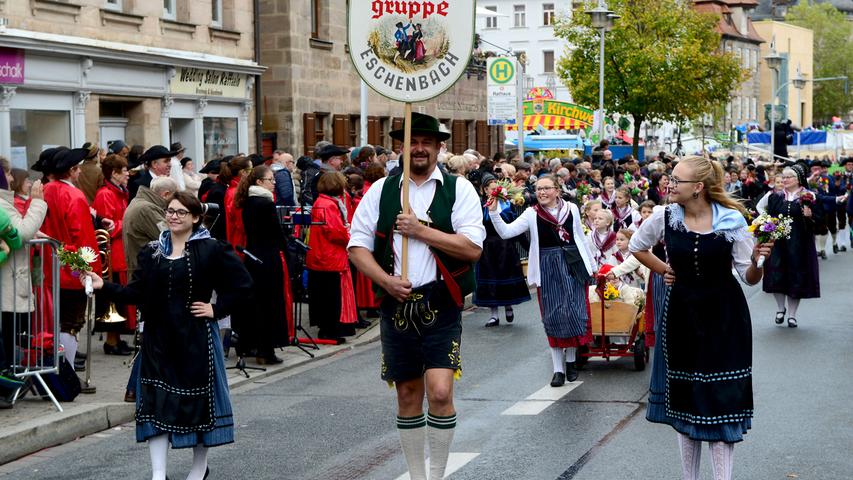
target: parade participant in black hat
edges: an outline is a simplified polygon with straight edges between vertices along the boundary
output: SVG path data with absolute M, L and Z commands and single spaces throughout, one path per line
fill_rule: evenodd
M 177 152 L 169 150 L 160 145 L 155 145 L 148 149 L 144 154 L 139 157 L 139 161 L 145 165 L 145 171 L 138 175 L 128 187 L 130 197 L 131 201 L 135 196 L 140 186 L 150 187 L 151 179 L 162 176 L 169 176 L 171 167 L 170 162 Z M 176 183 L 180 184 L 176 178 Z
M 424 447 L 426 430 L 430 451 L 430 478 L 443 478 L 456 421 L 456 413 L 453 402 L 453 380 L 461 375 L 461 311 L 464 297 L 474 289 L 473 263 L 480 257 L 485 234 L 479 198 L 468 180 L 443 173 L 436 166 L 440 142 L 449 138 L 449 134 L 440 130 L 438 121 L 430 116 L 414 113 L 411 120 L 410 178 L 409 190 L 410 212 L 401 212 L 401 175 L 380 178 L 363 197 L 354 217 L 348 246 L 350 258 L 359 270 L 370 278 L 384 296 L 381 307 L 382 378 L 396 386 L 398 408 L 397 423 L 404 454 L 412 480 L 426 480 Z M 408 281 L 401 278 L 402 234 L 408 236 Z M 390 134 L 395 140 L 403 140 L 404 130 L 394 130 Z M 423 401 L 426 392 L 429 405 L 428 415 L 423 414 Z
M 53 169 L 54 171 L 54 160 L 55 156 L 60 152 L 67 149 L 67 147 L 59 147 L 49 148 L 41 152 L 38 159 L 31 168 L 32 170 L 43 173 L 42 183 L 45 184 L 54 179 Z
M 57 240 L 67 248 L 91 247 L 96 253 L 99 249 L 95 239 L 93 219 L 85 195 L 75 185 L 80 173 L 80 165 L 89 154 L 89 150 L 78 148 L 60 150 L 53 158 L 52 173 L 58 181 L 52 181 L 44 186 L 44 199 L 48 206 L 48 211 L 41 229 L 43 233 Z M 60 340 L 65 348 L 65 357 L 73 366 L 77 348 L 77 334 L 83 326 L 86 297 L 79 279 L 74 276 L 69 268 L 63 267 L 60 271 Z M 94 271 L 101 271 L 100 258 L 91 266 Z M 46 281 L 50 282 L 50 277 L 46 276 Z
M 321 160 L 320 169 L 310 180 L 308 184 L 312 193 L 312 201 L 317 198 L 318 194 L 317 189 L 317 183 L 320 174 L 326 171 L 341 171 L 348 155 L 350 153 L 348 149 L 337 145 L 329 144 L 320 149 L 317 153 L 319 159 Z
M 208 162 L 198 172 L 204 176 L 200 184 L 197 196 L 203 202 L 207 202 L 206 197 L 212 186 L 213 187 L 219 174 L 219 171 L 221 159 L 215 159 Z
M 820 298 L 819 268 L 814 241 L 815 218 L 821 214 L 819 201 L 805 201 L 801 198 L 808 191 L 808 182 L 804 168 L 798 164 L 783 170 L 781 175 L 784 187 L 782 191 L 769 196 L 767 202 L 767 213 L 772 216 L 784 215 L 792 217 L 791 236 L 787 239 L 777 240 L 774 248 L 765 265 L 766 272 L 763 284 L 763 291 L 773 293 L 777 303 L 776 324 L 782 325 L 787 317 L 788 327 L 794 328 L 798 326 L 797 311 L 802 298 Z M 809 192 L 816 198 L 816 192 Z
M 126 158 L 128 157 L 130 151 L 130 147 L 122 140 L 114 140 L 107 143 L 109 153 L 113 153 Z

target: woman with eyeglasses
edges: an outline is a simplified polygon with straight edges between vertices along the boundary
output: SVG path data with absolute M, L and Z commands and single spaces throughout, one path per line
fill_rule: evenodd
M 676 430 L 681 451 L 683 479 L 698 480 L 701 442 L 709 442 L 715 479 L 731 479 L 733 447 L 751 427 L 753 412 L 752 381 L 752 342 L 750 313 L 742 288 L 732 273 L 733 266 L 743 281 L 752 286 L 761 280 L 763 272 L 756 265 L 761 254 L 769 257 L 773 243 L 755 245 L 744 216 L 746 212 L 742 205 L 724 191 L 722 165 L 703 157 L 696 156 L 683 159 L 673 170 L 669 186 L 671 205 L 656 209 L 631 238 L 630 250 L 641 263 L 664 277 L 669 288 L 656 338 L 646 419 L 652 422 L 668 424 Z M 667 260 L 661 260 L 651 251 L 663 239 Z
M 790 237 L 779 241 L 766 262 L 766 273 L 763 284 L 763 290 L 774 295 L 777 305 L 777 310 L 774 321 L 778 325 L 782 325 L 787 317 L 787 327 L 797 328 L 797 311 L 802 298 L 820 298 L 819 267 L 815 245 L 815 218 L 821 213 L 814 210 L 819 201 L 819 194 L 812 192 L 815 202 L 804 202 L 801 197 L 808 191 L 808 182 L 805 169 L 799 164 L 782 170 L 781 176 L 783 187 L 782 191 L 767 196 L 766 211 L 771 216 L 784 215 L 790 216 L 793 220 Z
M 503 219 L 497 201 L 490 201 L 489 206 L 490 219 L 498 235 L 504 239 L 510 239 L 529 232 L 530 243 L 529 248 L 527 281 L 529 285 L 537 287 L 542 320 L 551 350 L 553 366 L 552 388 L 561 386 L 567 381 L 577 380 L 578 374 L 575 364 L 576 349 L 592 340 L 590 315 L 587 297 L 587 286 L 592 275 L 592 255 L 581 225 L 580 214 L 577 206 L 560 198 L 559 181 L 551 174 L 538 179 L 535 186 L 538 204 L 527 209 L 514 221 L 508 224 Z
M 273 171 L 267 166 L 257 166 L 241 180 L 235 198 L 236 206 L 242 210 L 242 219 L 246 234 L 245 264 L 254 282 L 252 313 L 245 325 L 238 325 L 240 350 L 256 349 L 258 364 L 277 364 L 283 361 L 275 355 L 274 349 L 290 344 L 289 325 L 293 326 L 289 276 L 285 260 L 286 250 L 286 239 L 279 222 L 273 195 L 275 180 Z
M 207 448 L 234 442 L 234 428 L 223 355 L 216 321 L 247 301 L 252 284 L 250 276 L 228 244 L 215 240 L 201 224 L 202 208 L 198 199 L 183 191 L 173 195 L 165 211 L 166 229 L 157 241 L 149 243 L 138 254 L 138 265 L 128 286 L 105 281 L 93 272 L 87 273 L 96 289 L 117 302 L 137 305 L 146 321 L 136 399 L 136 440 L 149 443 L 153 480 L 165 480 L 168 448 L 193 448 L 193 463 L 187 479 L 200 480 L 207 476 Z M 215 304 L 209 303 L 214 290 L 218 293 Z

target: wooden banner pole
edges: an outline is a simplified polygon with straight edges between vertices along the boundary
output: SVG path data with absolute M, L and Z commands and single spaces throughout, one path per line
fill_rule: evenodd
M 406 101 L 404 113 L 404 131 L 403 154 L 402 200 L 402 212 L 406 214 L 410 213 L 409 191 L 411 160 L 411 138 L 412 104 Z M 401 262 L 401 277 L 403 281 L 408 280 L 408 237 L 404 235 L 402 239 Z

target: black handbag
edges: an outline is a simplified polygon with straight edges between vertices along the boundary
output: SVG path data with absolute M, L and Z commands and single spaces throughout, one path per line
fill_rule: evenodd
M 58 401 L 63 402 L 72 402 L 81 392 L 81 385 L 80 380 L 70 363 L 63 357 L 58 368 L 58 373 L 53 373 L 42 375 L 43 380 Z M 33 382 L 38 392 L 42 397 L 48 396 L 40 382 Z

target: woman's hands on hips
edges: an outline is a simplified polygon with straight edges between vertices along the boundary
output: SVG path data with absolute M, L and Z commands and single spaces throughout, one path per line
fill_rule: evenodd
M 212 304 L 208 303 L 200 302 L 193 302 L 190 309 L 193 315 L 198 318 L 214 318 L 214 314 Z

